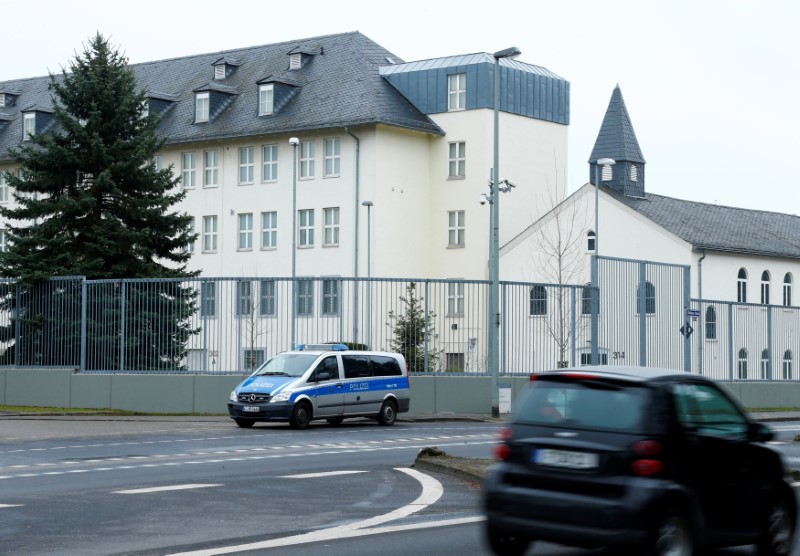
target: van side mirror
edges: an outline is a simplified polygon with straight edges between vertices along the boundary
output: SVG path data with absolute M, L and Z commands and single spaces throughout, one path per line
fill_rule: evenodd
M 332 378 L 332 374 L 328 371 L 320 371 L 316 373 L 314 380 L 315 381 L 317 382 L 330 380 Z

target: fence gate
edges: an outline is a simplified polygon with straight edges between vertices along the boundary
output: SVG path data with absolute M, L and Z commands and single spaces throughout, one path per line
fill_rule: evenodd
M 591 313 L 591 344 L 581 355 L 581 362 L 622 365 L 636 365 L 691 370 L 691 336 L 694 332 L 690 309 L 690 266 L 667 264 L 647 261 L 595 256 L 592 265 L 592 288 L 584 293 L 583 314 Z

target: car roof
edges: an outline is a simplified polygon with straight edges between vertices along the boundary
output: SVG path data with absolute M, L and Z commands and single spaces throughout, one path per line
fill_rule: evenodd
M 544 377 L 548 376 L 569 375 L 574 375 L 595 376 L 599 378 L 606 378 L 620 380 L 626 380 L 636 382 L 641 382 L 667 378 L 671 377 L 688 376 L 688 373 L 671 369 L 637 366 L 606 365 L 583 366 L 556 370 L 544 372 L 537 376 Z M 698 375 L 691 375 L 694 377 Z

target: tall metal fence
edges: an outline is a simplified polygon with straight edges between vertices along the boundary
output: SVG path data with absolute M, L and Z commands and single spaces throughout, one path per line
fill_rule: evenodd
M 80 277 L 59 277 L 28 287 L 9 281 L 0 282 L 0 365 L 24 367 L 73 366 L 84 372 L 127 372 L 248 373 L 272 355 L 302 343 L 345 342 L 354 347 L 403 352 L 413 373 L 488 374 L 487 344 L 489 285 L 488 281 L 322 277 L 297 279 L 264 277 L 114 280 L 86 280 Z M 596 257 L 593 283 L 578 285 L 500 282 L 500 372 L 504 375 L 525 375 L 559 367 L 593 363 L 655 366 L 684 370 L 727 380 L 800 380 L 793 356 L 800 352 L 800 308 L 689 299 L 689 267 L 641 261 Z

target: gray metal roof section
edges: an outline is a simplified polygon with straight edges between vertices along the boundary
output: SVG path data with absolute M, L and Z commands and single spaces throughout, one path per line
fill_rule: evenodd
M 691 244 L 693 248 L 735 253 L 796 259 L 800 259 L 800 216 L 689 201 L 653 194 L 645 194 L 643 198 L 635 198 L 622 195 L 603 185 L 602 190 L 647 218 Z
M 338 34 L 130 65 L 142 90 L 161 91 L 177 97 L 173 108 L 165 112 L 158 131 L 170 144 L 177 144 L 240 137 L 259 136 L 380 124 L 440 135 L 444 132 L 380 76 L 379 70 L 388 57 L 399 58 L 359 32 Z M 15 106 L 5 108 L 16 120 L 0 128 L 0 161 L 9 160 L 8 149 L 19 144 L 22 133 L 20 106 L 35 106 L 52 111 L 48 76 L 0 82 L 0 90 L 20 92 Z M 239 93 L 232 102 L 212 123 L 194 124 L 194 91 L 213 80 L 213 63 L 222 58 L 238 60 L 242 64 L 225 81 L 225 85 Z M 293 100 L 271 116 L 258 116 L 258 82 L 266 75 L 291 75 L 299 89 Z M 313 52 L 317 54 L 300 69 L 289 71 L 289 52 Z
M 397 64 L 381 67 L 380 72 L 383 76 L 405 72 L 411 72 L 470 65 L 482 63 L 494 64 L 494 57 L 487 53 L 473 53 L 475 54 L 459 55 Z M 549 70 L 543 67 L 525 63 L 512 59 L 505 58 L 500 60 L 500 65 L 531 73 L 556 79 L 564 79 Z
M 613 92 L 596 141 L 588 162 L 592 163 L 601 158 L 611 158 L 618 162 L 625 161 L 641 163 L 645 162 L 634 131 L 619 85 L 617 85 Z
M 448 111 L 448 80 L 450 75 L 461 74 L 465 76 L 465 110 L 494 109 L 494 91 L 495 59 L 491 54 L 480 53 L 383 66 L 380 71 L 383 77 L 424 114 L 444 113 Z M 514 60 L 501 59 L 499 65 L 500 92 L 499 105 L 501 111 L 566 125 L 569 125 L 569 82 L 546 69 Z

